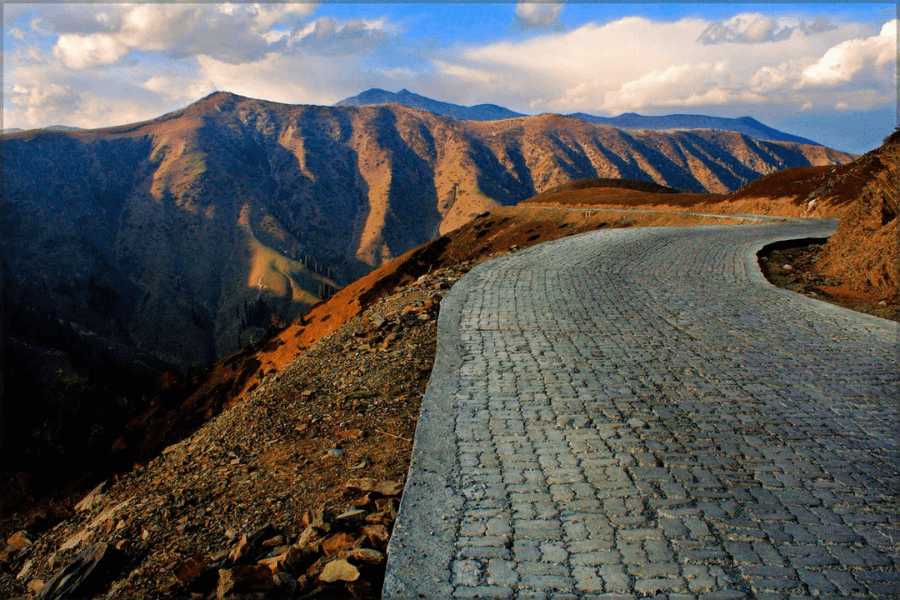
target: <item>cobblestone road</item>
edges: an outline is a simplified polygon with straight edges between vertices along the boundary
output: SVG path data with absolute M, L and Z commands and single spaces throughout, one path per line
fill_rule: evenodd
M 756 268 L 755 253 L 764 243 L 794 237 L 827 237 L 834 229 L 833 221 L 760 225 L 604 230 L 545 244 L 477 267 L 442 302 L 438 355 L 417 430 L 412 467 L 390 550 L 384 598 L 713 598 L 900 597 L 900 484 L 898 324 L 841 309 L 768 285 Z

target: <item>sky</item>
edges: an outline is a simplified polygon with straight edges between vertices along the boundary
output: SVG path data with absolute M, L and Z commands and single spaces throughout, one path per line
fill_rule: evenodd
M 24 129 L 57 125 L 95 128 L 146 120 L 179 109 L 217 90 L 284 103 L 330 105 L 375 86 L 394 92 L 405 89 L 436 99 L 465 105 L 493 103 L 527 114 L 580 112 L 611 117 L 626 112 L 650 115 L 685 113 L 732 117 L 751 116 L 771 126 L 852 153 L 874 150 L 897 125 L 897 4 L 825 2 L 740 4 L 716 2 L 652 4 L 574 3 L 424 3 L 409 1 L 398 3 L 158 4 L 3 3 L 3 127 Z

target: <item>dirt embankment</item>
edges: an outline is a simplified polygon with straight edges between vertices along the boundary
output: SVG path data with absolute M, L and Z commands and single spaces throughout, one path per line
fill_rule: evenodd
M 900 185 L 900 129 L 886 140 L 886 144 L 879 149 L 862 157 L 844 177 L 860 188 L 842 219 L 838 230 L 825 246 L 815 267 L 816 272 L 829 277 L 840 278 L 854 290 L 879 295 L 890 304 L 900 304 L 900 228 L 898 224 Z

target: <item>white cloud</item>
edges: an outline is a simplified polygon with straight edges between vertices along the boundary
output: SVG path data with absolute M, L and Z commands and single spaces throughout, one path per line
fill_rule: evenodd
M 435 61 L 439 73 L 445 75 L 484 85 L 492 85 L 502 83 L 506 78 L 501 74 L 491 70 L 480 69 L 462 65 L 440 61 Z
M 795 22 L 791 20 L 777 19 L 758 13 L 743 13 L 728 19 L 710 23 L 697 40 L 703 44 L 722 44 L 727 43 L 754 44 L 785 41 L 795 35 L 804 36 L 817 35 L 837 28 L 824 16 L 816 18 L 811 24 L 804 21 Z
M 324 56 L 346 55 L 362 53 L 385 47 L 392 39 L 392 32 L 383 19 L 356 19 L 342 22 L 329 17 L 322 17 L 308 24 L 291 37 L 288 46 Z
M 139 85 L 171 102 L 189 102 L 208 95 L 217 89 L 213 82 L 205 78 L 194 78 L 164 75 L 154 75 Z
M 60 36 L 53 50 L 54 56 L 58 58 L 70 69 L 86 69 L 97 66 L 113 64 L 128 54 L 130 50 L 115 37 L 101 34 L 80 35 L 74 34 L 65 34 Z
M 671 97 L 672 92 L 691 82 L 696 83 L 706 78 L 711 66 L 707 63 L 701 63 L 696 65 L 686 64 L 672 66 L 664 70 L 646 72 L 636 79 L 626 82 L 617 89 L 606 93 L 602 105 L 605 110 L 614 111 L 634 110 L 643 108 L 652 103 L 659 104 L 660 100 L 665 100 Z
M 8 91 L 4 109 L 5 126 L 37 127 L 58 122 L 92 128 L 148 119 L 182 107 L 218 89 L 253 97 L 291 103 L 332 103 L 361 90 L 359 86 L 383 83 L 383 70 L 367 73 L 360 64 L 376 49 L 393 44 L 398 30 L 384 19 L 357 19 L 346 21 L 324 18 L 306 22 L 314 7 L 308 4 L 252 5 L 145 4 L 104 6 L 99 13 L 76 13 L 71 6 L 48 5 L 38 17 L 15 53 L 8 54 L 6 78 Z M 416 74 L 408 69 L 394 74 Z
M 727 28 L 717 39 L 720 43 L 710 43 L 716 23 L 692 17 L 666 23 L 632 16 L 600 25 L 589 23 L 571 31 L 547 33 L 521 41 L 507 41 L 465 48 L 454 57 L 444 57 L 438 65 L 439 72 L 451 79 L 445 87 L 452 101 L 459 101 L 468 89 L 480 86 L 490 92 L 483 99 L 519 110 L 613 114 L 638 110 L 658 114 L 679 106 L 706 109 L 723 114 L 733 110 L 761 114 L 768 108 L 778 111 L 785 103 L 795 107 L 810 102 L 823 106 L 844 102 L 857 111 L 892 102 L 895 97 L 895 73 L 896 45 L 890 24 L 876 37 L 859 24 L 835 24 L 824 18 L 807 21 L 776 20 L 762 15 L 742 15 L 718 24 Z M 816 76 L 821 85 L 815 92 L 804 82 Z M 507 90 L 500 85 L 483 86 L 495 82 L 513 82 Z M 743 43 L 724 43 L 729 35 Z M 848 83 L 838 89 L 832 83 Z M 837 63 L 840 70 L 827 66 Z M 839 53 L 841 61 L 831 60 Z
M 896 20 L 886 24 L 879 35 L 864 24 L 746 14 L 718 22 L 696 17 L 667 21 L 630 17 L 563 30 L 559 24 L 562 4 L 518 4 L 516 10 L 519 32 L 491 43 L 448 46 L 437 37 L 405 43 L 403 30 L 386 18 L 344 19 L 313 15 L 313 4 L 169 4 L 128 5 L 43 5 L 38 17 L 14 7 L 18 15 L 5 62 L 7 126 L 39 126 L 56 123 L 93 127 L 149 118 L 182 107 L 216 89 L 282 102 L 330 104 L 369 87 L 406 88 L 443 100 L 465 104 L 492 102 L 523 112 L 582 112 L 605 114 L 634 111 L 655 114 L 678 111 L 679 107 L 714 114 L 752 114 L 764 119 L 766 110 L 788 112 L 846 105 L 846 110 L 866 110 L 893 105 L 896 99 Z
M 829 49 L 820 59 L 803 71 L 800 86 L 828 86 L 848 82 L 854 79 L 864 70 L 888 68 L 896 77 L 897 41 L 897 21 L 893 20 L 884 25 L 879 35 L 867 38 L 847 40 Z
M 201 76 L 219 90 L 232 92 L 240 95 L 291 104 L 317 104 L 330 105 L 349 95 L 343 91 L 351 88 L 357 94 L 359 84 L 375 85 L 374 79 L 367 82 L 358 76 L 359 70 L 356 57 L 350 56 L 327 57 L 301 54 L 289 55 L 273 53 L 262 59 L 251 63 L 235 64 L 205 56 L 198 57 Z M 327 78 L 321 74 L 330 74 Z
M 17 111 L 18 118 L 10 119 L 5 110 L 4 122 L 13 121 L 21 128 L 31 128 L 56 124 L 68 124 L 57 119 L 76 108 L 80 100 L 80 94 L 72 87 L 49 82 L 45 84 L 39 87 L 23 85 L 15 85 L 9 95 L 13 103 L 19 107 Z
M 703 44 L 740 43 L 757 43 L 782 41 L 790 38 L 795 28 L 781 25 L 773 18 L 756 13 L 737 15 L 728 20 L 711 23 L 699 36 L 698 41 Z
M 516 8 L 516 24 L 520 27 L 528 29 L 535 28 L 546 28 L 559 26 L 559 17 L 563 8 L 563 4 L 556 2 L 545 3 L 525 2 L 520 2 Z
M 83 69 L 120 62 L 133 51 L 160 52 L 176 59 L 202 54 L 234 63 L 257 60 L 270 51 L 279 50 L 287 37 L 282 33 L 313 13 L 315 6 L 311 4 L 144 4 L 130 5 L 99 6 L 96 11 L 85 11 L 82 6 L 63 6 L 45 12 L 33 25 L 34 30 L 56 32 L 59 36 L 53 52 L 71 69 Z

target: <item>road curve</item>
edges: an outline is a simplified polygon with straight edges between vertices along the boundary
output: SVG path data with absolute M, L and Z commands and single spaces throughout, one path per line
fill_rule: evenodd
M 767 284 L 756 265 L 756 252 L 767 243 L 792 238 L 829 236 L 835 229 L 834 220 L 755 225 L 602 230 L 543 244 L 477 267 L 442 300 L 437 358 L 418 424 L 410 473 L 390 546 L 384 598 L 699 598 L 900 597 L 900 368 L 897 324 L 823 303 Z

